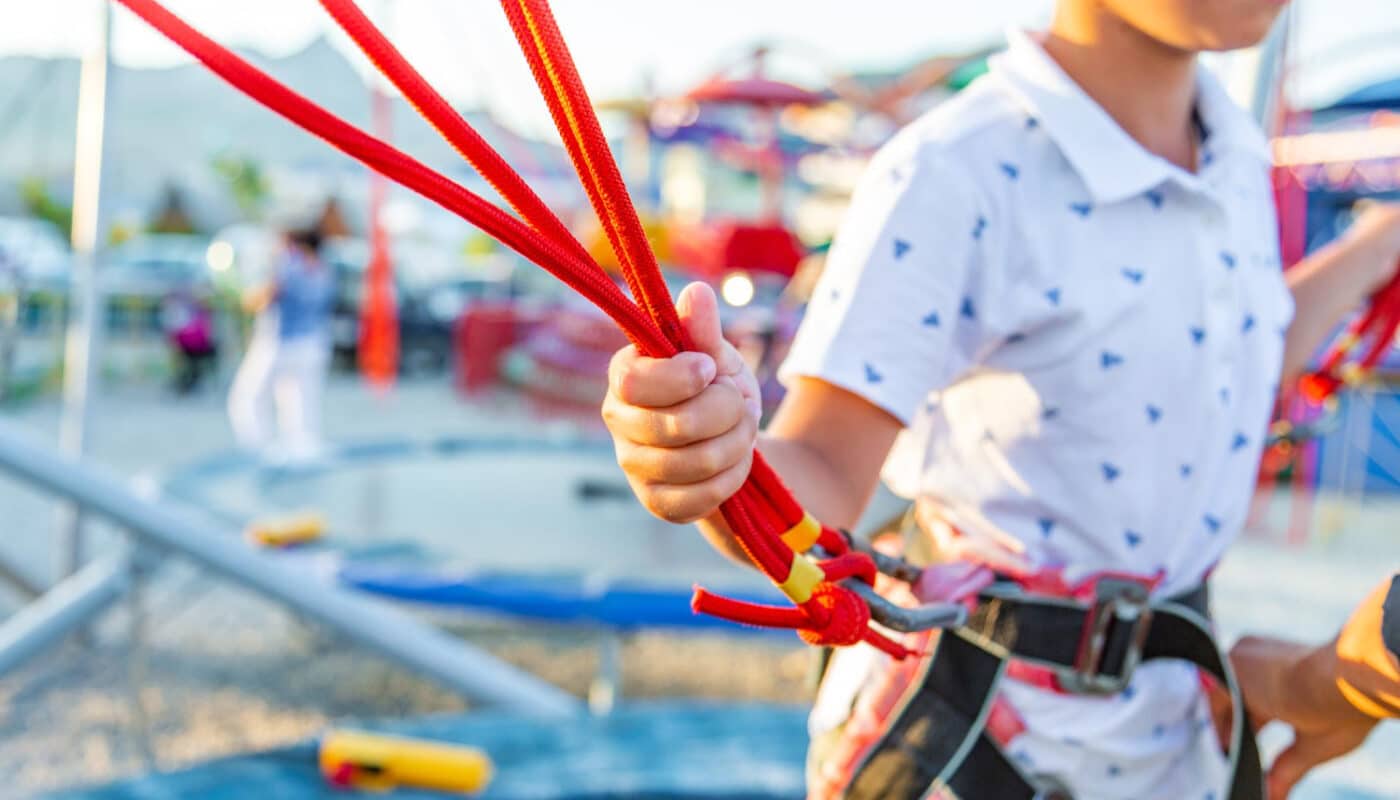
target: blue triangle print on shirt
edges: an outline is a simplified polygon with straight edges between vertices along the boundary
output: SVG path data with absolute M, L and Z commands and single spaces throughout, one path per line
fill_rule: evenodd
M 1160 420 L 1163 414 L 1161 409 L 1152 405 L 1147 405 L 1146 411 L 1149 421 L 1150 422 L 1155 424 Z
M 1150 190 L 1145 192 L 1145 196 L 1152 205 L 1154 209 L 1161 209 L 1164 203 L 1164 195 L 1161 191 L 1155 190 Z
M 1101 352 L 1101 365 L 1103 369 L 1109 369 L 1121 365 L 1125 359 L 1121 355 L 1108 351 Z
M 1234 254 L 1228 251 L 1221 251 L 1219 255 L 1221 261 L 1227 269 L 1234 269 L 1236 265 L 1237 260 Z
M 1001 170 L 1009 179 L 1014 180 L 1019 179 L 1019 168 L 1015 165 L 1007 162 L 1003 162 L 999 165 Z
M 1039 126 L 1039 122 L 1037 118 L 1033 116 L 1026 118 L 1025 126 L 1027 130 L 1033 130 Z
M 1045 294 L 1046 299 L 1054 306 L 1059 306 L 1061 299 L 1061 290 L 1058 288 L 1053 288 L 1046 291 Z
M 972 232 L 972 237 L 976 240 L 980 240 L 987 226 L 987 219 L 983 216 L 979 216 L 974 225 Z
M 1056 419 L 1059 415 L 1060 411 L 1058 407 L 1045 407 L 1041 413 L 1041 420 L 1048 421 Z
M 976 318 L 976 310 L 972 298 L 966 296 L 962 302 L 960 309 L 961 316 L 967 319 L 971 320 Z
M 912 245 L 903 239 L 895 239 L 893 245 L 893 251 L 895 259 L 901 259 L 912 249 Z
M 865 379 L 869 383 L 876 384 L 881 382 L 883 379 L 883 375 L 878 372 L 871 364 L 867 363 L 864 366 Z
M 1212 515 L 1207 514 L 1203 518 L 1204 523 L 1209 532 L 1213 534 L 1218 533 L 1222 526 L 1221 520 Z
M 1182 464 L 1179 469 L 1181 477 L 1188 478 L 1193 474 L 1193 467 L 1189 464 Z
M 1043 537 L 1049 537 L 1052 533 L 1055 526 L 1055 521 L 1050 518 L 1042 518 L 1037 521 Z
M 1101 468 L 1105 481 L 1109 482 L 1113 482 L 1120 476 L 1121 472 L 1119 468 L 1110 463 L 1102 463 Z
M 923 317 L 921 321 L 924 326 L 931 327 L 939 327 L 941 322 L 939 314 L 935 311 Z
M 1142 537 L 1140 533 L 1130 530 L 1124 532 L 1124 538 L 1129 547 L 1134 548 L 1138 547 L 1142 541 Z
M 1012 344 L 1016 344 L 1022 342 L 1026 339 L 1026 334 L 1018 332 L 1010 335 L 1005 339 L 1005 344 L 1011 345 Z
M 1190 329 L 1190 333 L 1193 343 L 1198 345 L 1202 344 L 1206 336 L 1206 331 L 1200 327 L 1194 327 Z
M 1242 324 L 1242 333 L 1247 333 L 1255 327 L 1255 317 L 1251 314 L 1247 314 Z
M 1088 218 L 1091 214 L 1094 208 L 1092 203 L 1083 202 L 1085 203 L 1075 203 L 1069 204 L 1068 208 L 1074 213 L 1083 218 Z
M 1135 284 L 1141 284 L 1146 274 L 1141 270 L 1124 267 L 1121 271 L 1123 276 L 1128 280 Z
M 1232 440 L 1231 447 L 1231 451 L 1238 451 L 1246 447 L 1249 443 L 1249 438 L 1242 433 L 1237 432 Z

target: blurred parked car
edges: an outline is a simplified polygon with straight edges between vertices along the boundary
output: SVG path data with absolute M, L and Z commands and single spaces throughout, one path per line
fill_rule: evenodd
M 209 282 L 206 258 L 209 240 L 201 235 L 151 234 L 134 238 L 107 251 L 99 268 L 99 273 L 104 289 L 109 296 L 118 296 L 161 299 L 177 289 L 204 288 Z
M 12 277 L 20 281 L 30 290 L 37 287 L 56 289 L 61 288 L 67 280 L 71 266 L 71 255 L 68 243 L 57 226 L 45 220 L 31 217 L 0 217 L 0 269 L 12 273 Z

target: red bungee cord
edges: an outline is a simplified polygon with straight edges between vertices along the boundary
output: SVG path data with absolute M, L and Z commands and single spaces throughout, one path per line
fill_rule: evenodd
M 1303 376 L 1298 383 L 1299 391 L 1308 402 L 1319 405 L 1331 400 L 1343 386 L 1354 385 L 1364 380 L 1395 340 L 1400 324 L 1400 273 L 1373 295 L 1367 309 L 1359 315 L 1327 353 L 1318 369 Z M 1360 358 L 1354 361 L 1348 360 L 1361 345 L 1366 345 Z
M 507 17 L 637 302 L 628 299 L 518 174 L 457 114 L 350 0 L 320 0 L 323 6 L 417 109 L 480 173 L 525 220 L 517 219 L 411 157 L 339 119 L 190 27 L 155 0 L 117 0 L 243 93 L 369 167 L 465 219 L 580 292 L 616 322 L 643 355 L 665 358 L 690 347 L 658 266 L 574 64 L 546 0 L 501 0 Z M 809 516 L 757 452 L 750 475 L 741 490 L 722 505 L 722 513 L 749 558 L 795 603 L 794 608 L 765 606 L 721 597 L 697 587 L 693 602 L 695 610 L 750 625 L 795 629 L 810 644 L 842 646 L 864 641 L 900 659 L 913 652 L 871 628 L 869 604 L 839 582 L 850 578 L 873 584 L 876 568 L 870 556 L 849 551 L 845 537 Z M 804 554 L 817 545 L 833 557 L 819 562 Z

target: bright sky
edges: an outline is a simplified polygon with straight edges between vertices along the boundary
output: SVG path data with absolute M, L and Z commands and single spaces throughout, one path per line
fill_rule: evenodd
M 684 0 L 555 0 L 555 12 L 592 93 L 598 98 L 636 93 L 650 73 L 659 89 L 672 92 L 693 83 L 760 40 L 785 45 L 792 66 L 814 74 L 823 67 L 839 70 L 901 66 L 922 55 L 968 48 L 994 41 L 1009 24 L 1036 25 L 1046 20 L 1053 0 Z M 363 0 L 362 7 L 389 28 L 394 39 L 431 81 L 455 101 L 469 105 L 484 101 L 510 120 L 538 131 L 548 122 L 495 0 Z M 1311 94 L 1331 95 L 1356 83 L 1358 70 L 1371 75 L 1400 75 L 1400 4 L 1393 0 L 1309 0 L 1303 9 L 1303 55 L 1314 55 L 1309 71 Z M 279 55 L 296 49 L 331 28 L 315 0 L 168 0 L 169 7 L 222 42 Z M 97 0 L 0 0 L 6 23 L 0 27 L 0 53 L 79 53 L 94 38 Z M 183 55 L 124 10 L 117 10 L 114 29 L 115 57 L 132 66 L 161 66 L 180 62 Z M 338 35 L 334 40 L 348 52 L 354 49 Z M 1339 60 L 1338 51 L 1359 54 Z

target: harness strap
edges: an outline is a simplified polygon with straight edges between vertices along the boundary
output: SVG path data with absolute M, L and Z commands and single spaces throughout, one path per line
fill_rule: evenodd
M 1145 607 L 1146 615 L 1127 621 L 1113 613 L 1103 618 L 1101 605 L 1088 606 L 1057 598 L 1023 595 L 997 584 L 987 590 L 967 625 L 939 636 L 934 653 L 904 698 L 888 729 L 857 767 L 846 789 L 845 798 L 966 798 L 998 800 L 1069 797 L 1061 787 L 1050 788 L 1022 771 L 986 733 L 987 718 L 1009 658 L 1024 660 L 1070 675 L 1088 675 L 1086 686 L 1125 687 L 1138 660 L 1175 659 L 1188 661 L 1210 673 L 1229 688 L 1233 706 L 1228 800 L 1264 800 L 1263 768 L 1232 670 L 1214 641 L 1205 613 L 1208 595 L 1204 588 Z M 1086 637 L 1098 630 L 1097 647 L 1086 650 Z M 1094 663 L 1084 664 L 1084 653 L 1095 652 Z

